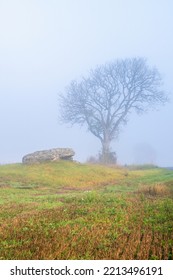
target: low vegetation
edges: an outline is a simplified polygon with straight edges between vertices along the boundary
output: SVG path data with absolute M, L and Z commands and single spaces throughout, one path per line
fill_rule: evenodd
M 13 164 L 0 166 L 0 260 L 35 259 L 53 260 L 60 259 L 154 259 L 173 260 L 173 171 L 157 168 L 127 168 L 106 167 L 88 164 L 81 164 L 70 162 L 59 162 L 34 165 Z

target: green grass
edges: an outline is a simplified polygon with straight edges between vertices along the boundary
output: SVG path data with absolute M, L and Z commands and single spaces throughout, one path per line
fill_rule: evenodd
M 31 165 L 13 164 L 0 166 L 0 259 L 173 259 L 173 253 L 173 172 L 164 169 L 154 168 L 142 168 L 132 169 L 80 164 L 69 162 L 59 162 Z

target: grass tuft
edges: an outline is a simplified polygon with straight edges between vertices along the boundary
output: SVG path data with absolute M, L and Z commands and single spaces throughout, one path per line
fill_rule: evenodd
M 139 193 L 152 196 L 166 196 L 170 194 L 170 189 L 162 183 L 157 183 L 153 185 L 146 185 L 139 188 L 138 191 Z

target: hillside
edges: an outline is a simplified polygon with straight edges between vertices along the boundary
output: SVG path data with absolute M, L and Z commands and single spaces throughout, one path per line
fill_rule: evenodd
M 1 242 L 0 251 L 0 259 L 173 259 L 173 240 L 172 236 L 173 228 L 173 171 L 157 168 L 143 169 L 135 169 L 108 167 L 67 162 L 60 162 L 31 165 L 13 164 L 0 166 L 0 238 Z

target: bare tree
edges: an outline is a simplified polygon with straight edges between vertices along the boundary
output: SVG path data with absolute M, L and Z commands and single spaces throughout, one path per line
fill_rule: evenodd
M 121 127 L 126 124 L 130 113 L 134 110 L 138 113 L 143 113 L 152 108 L 156 108 L 158 105 L 163 104 L 168 100 L 167 96 L 162 89 L 162 79 L 157 69 L 149 67 L 145 59 L 141 58 L 131 58 L 133 59 L 118 60 L 108 64 L 102 65 L 91 71 L 88 78 L 82 78 L 80 82 L 72 81 L 66 90 L 65 94 L 60 96 L 61 120 L 66 123 L 77 124 L 83 125 L 87 123 L 88 130 L 101 141 L 102 147 L 102 158 L 105 164 L 108 162 L 110 154 L 110 144 L 118 135 Z

